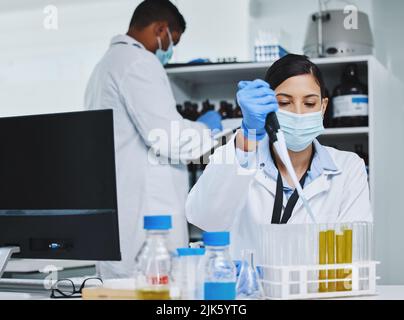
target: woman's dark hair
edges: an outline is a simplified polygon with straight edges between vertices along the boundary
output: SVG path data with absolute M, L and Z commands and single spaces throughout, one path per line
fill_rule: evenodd
M 313 75 L 317 82 L 320 87 L 321 93 L 321 97 L 324 98 L 328 96 L 324 81 L 320 70 L 317 65 L 312 62 L 304 55 L 289 54 L 276 61 L 268 70 L 265 77 L 265 81 L 269 83 L 272 89 L 274 90 L 283 82 L 289 78 L 296 76 L 302 75 L 309 74 Z

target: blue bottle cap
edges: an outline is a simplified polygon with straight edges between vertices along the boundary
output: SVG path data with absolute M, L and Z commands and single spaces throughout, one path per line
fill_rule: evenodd
M 169 215 L 161 215 L 157 216 L 144 216 L 144 229 L 147 230 L 167 230 L 172 228 L 171 216 Z
M 203 235 L 203 241 L 205 245 L 210 246 L 226 246 L 230 244 L 230 233 L 228 232 L 204 232 Z
M 177 252 L 179 256 L 195 256 L 204 255 L 205 253 L 205 249 L 203 248 L 177 248 Z

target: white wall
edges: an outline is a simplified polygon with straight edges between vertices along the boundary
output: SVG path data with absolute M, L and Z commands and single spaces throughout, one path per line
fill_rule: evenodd
M 94 66 L 106 50 L 112 36 L 119 33 L 125 33 L 134 9 L 141 0 L 56 0 L 51 2 L 47 0 L 3 0 L 0 4 L 0 75 L 0 116 L 66 111 L 82 109 L 83 97 L 87 81 Z M 181 42 L 175 50 L 174 61 L 188 61 L 194 58 L 202 57 L 213 58 L 234 56 L 241 60 L 246 60 L 248 56 L 248 0 L 176 0 L 177 4 L 186 17 L 188 28 Z M 51 3 L 58 7 L 59 25 L 58 30 L 46 30 L 43 26 L 43 21 L 46 16 L 42 10 Z
M 403 39 L 404 23 L 404 1 L 400 0 L 373 0 L 374 32 L 377 58 L 394 74 L 402 81 L 404 82 L 404 43 Z
M 26 1 L 2 3 L 0 13 L 0 81 L 0 116 L 78 110 L 82 108 L 85 86 L 91 71 L 108 46 L 111 37 L 116 34 L 126 32 L 133 10 L 140 1 L 119 0 L 111 1 L 95 1 L 61 0 L 52 2 L 58 8 L 59 24 L 58 30 L 47 30 L 42 26 L 45 15 L 43 10 L 50 2 L 36 0 L 32 2 Z M 21 2 L 25 2 L 27 6 L 23 6 Z
M 248 45 L 249 37 L 249 0 L 177 0 L 176 3 L 187 21 L 187 29 L 177 49 L 177 54 L 175 57 L 179 61 L 188 61 L 195 58 L 209 58 L 215 62 L 217 58 L 230 57 L 235 57 L 240 61 L 245 61 L 249 60 L 249 49 Z

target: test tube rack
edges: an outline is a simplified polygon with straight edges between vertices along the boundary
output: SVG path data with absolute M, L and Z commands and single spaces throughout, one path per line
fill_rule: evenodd
M 347 264 L 317 265 L 281 266 L 271 266 L 265 265 L 259 266 L 262 272 L 262 277 L 261 282 L 266 299 L 277 300 L 310 299 L 362 296 L 377 295 L 376 282 L 379 278 L 376 274 L 376 266 L 380 263 L 376 261 L 370 261 Z M 350 276 L 347 278 L 326 279 L 320 280 L 318 276 L 320 271 L 328 271 L 331 270 L 336 271 L 338 270 L 349 271 Z M 319 292 L 319 288 L 321 283 L 328 285 L 333 283 L 337 284 L 344 283 L 344 287 L 342 291 L 337 290 L 330 292 Z
M 262 254 L 260 262 L 262 285 L 266 297 L 270 299 L 296 299 L 319 298 L 371 295 L 376 294 L 376 267 L 377 263 L 373 258 L 373 224 L 368 222 L 345 222 L 341 223 L 305 224 L 268 224 L 262 226 Z

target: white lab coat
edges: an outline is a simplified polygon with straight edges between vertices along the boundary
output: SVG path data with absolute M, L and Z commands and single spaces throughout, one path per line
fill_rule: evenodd
M 276 181 L 268 176 L 264 169 L 265 160 L 264 156 L 269 154 L 262 148 L 268 148 L 269 141 L 266 137 L 259 145 L 255 158 L 255 164 L 245 168 L 240 166 L 237 156 L 233 138 L 227 145 L 217 149 L 210 159 L 210 163 L 188 196 L 186 210 L 188 221 L 206 231 L 230 231 L 231 235 L 230 251 L 234 259 L 239 259 L 242 249 L 255 249 L 257 254 L 257 261 L 261 261 L 262 243 L 262 225 L 271 223 L 272 213 L 276 189 Z M 324 171 L 320 176 L 304 187 L 304 191 L 318 223 L 352 222 L 357 221 L 373 221 L 370 205 L 368 182 L 364 162 L 355 153 L 340 151 L 333 148 L 326 147 L 338 170 L 334 171 Z M 288 223 L 312 223 L 299 198 Z M 288 200 L 283 196 L 283 211 Z
M 85 96 L 85 105 L 87 109 L 112 109 L 114 120 L 118 210 L 120 239 L 122 262 L 103 262 L 99 264 L 99 271 L 103 278 L 131 277 L 134 269 L 134 260 L 145 238 L 143 227 L 143 215 L 171 214 L 173 219 L 173 230 L 171 230 L 171 244 L 173 248 L 187 246 L 188 234 L 185 216 L 185 200 L 190 187 L 186 164 L 176 160 L 181 159 L 189 159 L 191 151 L 195 154 L 202 153 L 212 147 L 212 141 L 205 125 L 183 119 L 176 109 L 176 105 L 166 72 L 156 56 L 148 51 L 139 43 L 129 36 L 119 35 L 112 39 L 111 46 L 97 65 L 90 78 Z M 167 132 L 170 145 L 165 145 L 162 138 L 162 145 L 153 145 L 152 129 L 161 129 Z M 154 154 L 157 149 L 163 163 L 167 159 L 175 160 L 177 164 L 156 164 L 150 161 L 149 156 L 155 160 Z M 171 123 L 176 123 L 177 128 L 170 131 Z M 118 43 L 123 41 L 129 44 Z M 190 132 L 189 128 L 196 129 Z

